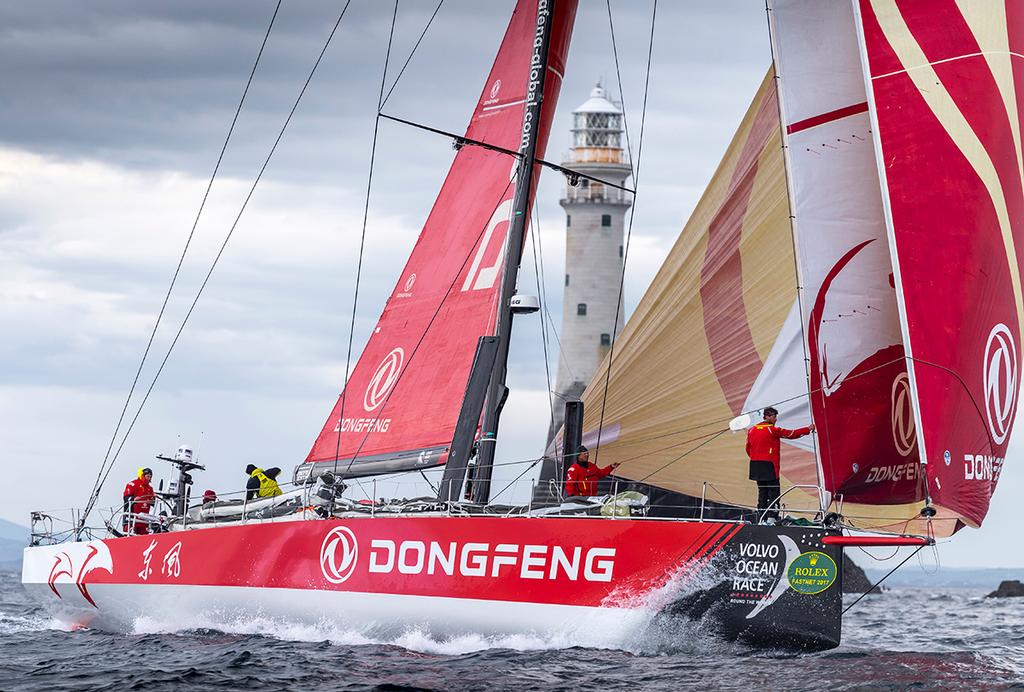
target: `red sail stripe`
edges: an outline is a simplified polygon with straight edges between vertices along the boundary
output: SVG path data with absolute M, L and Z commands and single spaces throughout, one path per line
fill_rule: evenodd
M 716 376 L 731 411 L 739 415 L 752 385 L 763 366 L 752 336 L 743 297 L 743 275 L 740 248 L 743 221 L 753 188 L 760 154 L 778 123 L 776 92 L 773 87 L 764 97 L 740 152 L 726 198 L 717 211 L 708 227 L 708 242 L 701 274 L 700 292 L 703 306 L 705 331 Z
M 830 122 L 864 112 L 868 111 L 868 103 L 865 101 L 860 103 L 854 104 L 814 116 L 798 121 L 787 126 L 787 134 L 793 134 L 805 130 Z

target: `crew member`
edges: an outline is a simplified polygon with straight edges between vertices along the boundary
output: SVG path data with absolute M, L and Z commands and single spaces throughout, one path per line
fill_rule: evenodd
M 265 471 L 252 464 L 248 464 L 245 470 L 250 477 L 246 486 L 246 501 L 256 498 L 261 498 L 277 496 L 282 494 L 282 491 L 276 480 L 282 469 L 276 467 L 270 468 Z
M 141 519 L 136 515 L 149 513 L 155 500 L 155 494 L 151 484 L 153 474 L 151 468 L 140 468 L 137 473 L 137 478 L 127 483 L 123 495 L 123 509 L 124 513 L 123 528 L 126 533 L 134 533 L 138 535 L 149 534 L 149 522 Z
M 766 407 L 763 412 L 763 421 L 749 429 L 747 438 L 746 451 L 749 458 L 749 479 L 758 482 L 758 512 L 773 523 L 779 519 L 779 512 L 776 503 L 780 495 L 780 439 L 798 439 L 816 430 L 814 424 L 793 431 L 775 426 L 779 412 L 774 407 Z
M 598 481 L 612 473 L 614 469 L 618 467 L 619 462 L 607 467 L 600 468 L 589 462 L 589 451 L 585 446 L 579 446 L 577 453 L 577 460 L 567 470 L 565 482 L 565 496 L 574 496 L 591 497 L 597 495 Z

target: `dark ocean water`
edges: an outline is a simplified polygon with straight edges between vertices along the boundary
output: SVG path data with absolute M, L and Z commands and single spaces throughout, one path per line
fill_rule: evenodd
M 131 636 L 92 631 L 65 632 L 26 596 L 15 572 L 0 573 L 0 690 L 267 690 L 290 689 L 389 690 L 412 689 L 460 690 L 599 689 L 675 689 L 696 687 L 727 690 L 784 689 L 1024 689 L 1024 599 L 986 599 L 975 589 L 902 590 L 864 599 L 845 617 L 843 646 L 830 652 L 796 656 L 753 651 L 719 642 L 682 622 L 653 631 L 629 651 L 576 648 L 571 642 L 522 637 L 492 640 L 473 635 L 450 641 L 435 641 L 413 631 L 393 641 L 369 641 L 341 627 L 328 629 L 256 622 L 237 623 L 222 630 L 172 631 L 160 622 L 143 621 Z

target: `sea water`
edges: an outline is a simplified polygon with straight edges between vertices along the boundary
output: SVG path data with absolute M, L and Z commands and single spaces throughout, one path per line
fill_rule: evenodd
M 802 655 L 757 651 L 721 641 L 685 620 L 660 620 L 620 649 L 586 649 L 567 636 L 459 637 L 439 641 L 413 629 L 386 640 L 367 639 L 338 621 L 313 626 L 255 619 L 232 622 L 179 621 L 160 622 L 140 613 L 133 632 L 126 635 L 87 630 L 67 631 L 27 597 L 15 572 L 0 572 L 0 690 L 179 690 L 380 689 L 492 690 L 673 689 L 696 687 L 727 690 L 1024 689 L 1024 599 L 985 599 L 983 591 L 967 589 L 902 589 L 864 598 L 845 615 L 842 647 L 828 652 Z

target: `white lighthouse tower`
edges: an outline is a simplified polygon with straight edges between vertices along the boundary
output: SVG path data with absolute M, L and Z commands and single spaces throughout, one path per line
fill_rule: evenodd
M 619 289 L 623 266 L 624 217 L 633 197 L 623 190 L 582 178 L 576 186 L 567 186 L 565 196 L 560 202 L 566 213 L 566 260 L 560 357 L 556 382 L 555 418 L 548 436 L 549 442 L 562 425 L 564 414 L 564 400 L 579 398 L 609 350 L 615 335 L 621 331 L 624 317 Z M 587 101 L 574 111 L 571 148 L 563 166 L 622 187 L 631 174 L 631 166 L 622 144 L 623 125 L 621 108 L 609 99 L 599 81 Z

